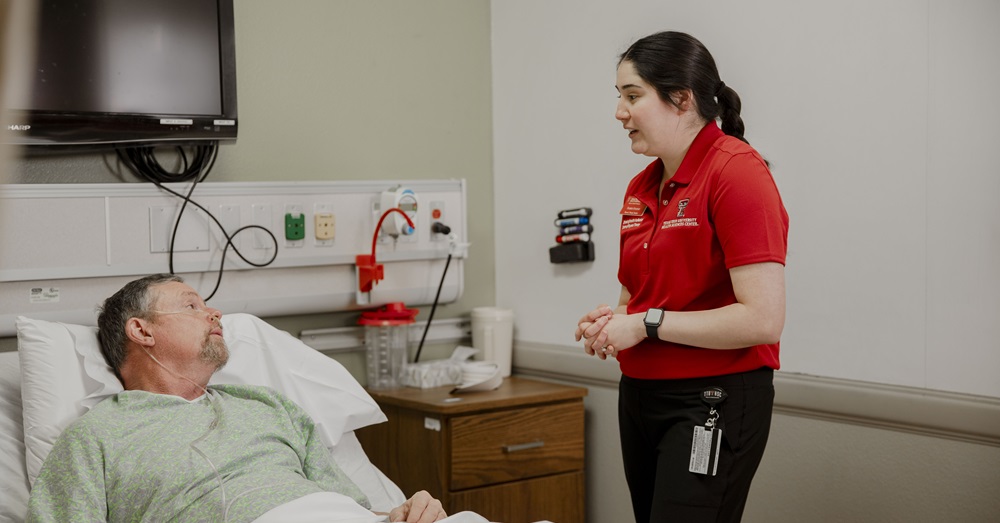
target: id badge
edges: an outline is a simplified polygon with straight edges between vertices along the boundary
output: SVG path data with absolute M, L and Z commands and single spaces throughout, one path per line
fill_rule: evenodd
M 722 430 L 718 428 L 703 427 L 699 425 L 695 427 L 692 441 L 692 445 L 689 466 L 689 471 L 693 473 L 715 476 L 717 472 L 718 465 L 719 451 L 721 447 L 722 435 Z
M 715 476 L 717 471 L 722 438 L 722 430 L 716 426 L 721 414 L 714 408 L 726 399 L 727 395 L 724 390 L 718 387 L 711 387 L 704 390 L 701 395 L 703 402 L 709 406 L 709 415 L 705 426 L 695 426 L 693 435 L 689 466 L 689 471 L 693 473 Z

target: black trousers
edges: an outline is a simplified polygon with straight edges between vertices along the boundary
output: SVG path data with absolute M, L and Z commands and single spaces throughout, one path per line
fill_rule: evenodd
M 774 394 L 772 369 L 762 368 L 751 372 L 707 378 L 675 380 L 645 380 L 623 377 L 620 382 L 619 419 L 623 459 L 636 523 L 697 522 L 740 522 L 752 480 L 762 457 L 769 433 Z M 723 431 L 716 476 L 689 472 L 694 426 L 705 426 L 710 410 L 700 395 L 708 387 L 721 387 L 729 396 L 715 408 L 721 414 L 716 424 Z

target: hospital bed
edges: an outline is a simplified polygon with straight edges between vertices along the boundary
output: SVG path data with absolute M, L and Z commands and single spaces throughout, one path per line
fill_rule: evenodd
M 55 439 L 68 424 L 101 400 L 120 391 L 122 387 L 99 353 L 95 328 L 18 317 L 18 352 L 0 353 L 0 518 L 0 522 L 20 522 L 24 520 L 30 487 Z M 277 389 L 304 408 L 314 419 L 333 458 L 371 500 L 373 510 L 388 511 L 407 499 L 399 488 L 369 461 L 354 434 L 356 429 L 385 420 L 385 416 L 371 397 L 339 363 L 304 345 L 301 341 L 249 314 L 230 314 L 222 318 L 225 336 L 231 352 L 230 363 L 214 376 L 211 383 L 242 383 L 264 385 Z

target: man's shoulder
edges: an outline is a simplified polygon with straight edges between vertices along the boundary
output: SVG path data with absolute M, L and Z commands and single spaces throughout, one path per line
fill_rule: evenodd
M 255 401 L 259 401 L 271 404 L 276 403 L 285 404 L 291 401 L 278 391 L 268 386 L 241 384 L 214 384 L 209 386 L 209 389 L 224 396 L 228 396 L 232 398 Z
M 110 427 L 113 421 L 119 419 L 120 415 L 119 405 L 116 396 L 111 396 L 95 405 L 82 415 L 70 422 L 60 434 L 60 438 L 66 439 L 68 438 L 75 439 L 99 437 L 102 432 Z

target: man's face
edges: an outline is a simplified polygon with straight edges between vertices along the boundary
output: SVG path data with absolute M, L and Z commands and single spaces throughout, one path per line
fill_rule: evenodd
M 221 312 L 216 309 L 207 306 L 195 290 L 186 284 L 179 282 L 168 282 L 150 288 L 153 297 L 150 312 L 153 316 L 152 327 L 160 357 L 174 363 L 176 370 L 182 371 L 192 365 L 207 364 L 218 370 L 225 365 L 229 357 L 220 322 Z

